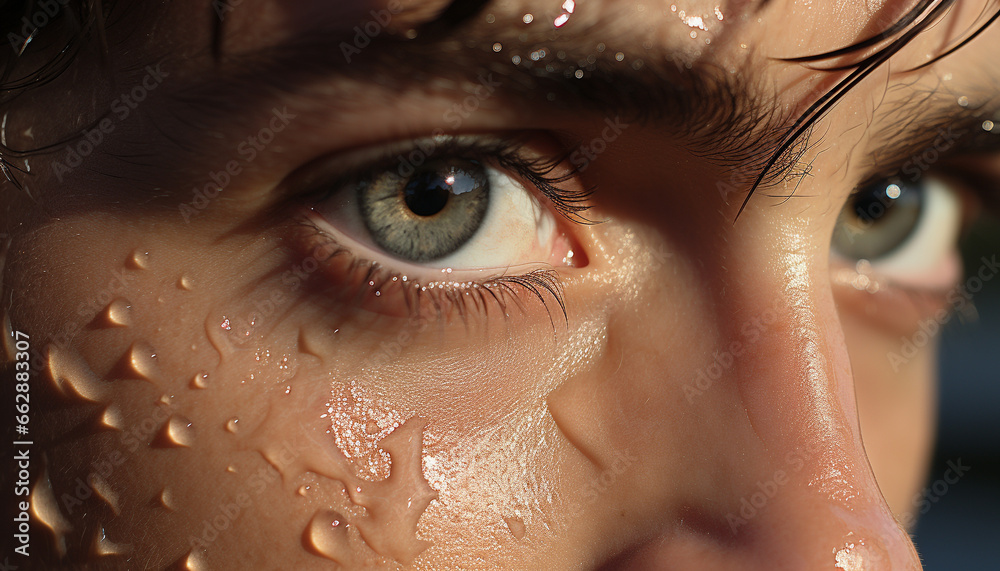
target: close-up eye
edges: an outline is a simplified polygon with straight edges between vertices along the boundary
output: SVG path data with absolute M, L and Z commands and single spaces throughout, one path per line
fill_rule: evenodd
M 405 152 L 382 153 L 391 159 L 324 188 L 320 199 L 311 205 L 309 217 L 318 229 L 357 257 L 390 269 L 411 279 L 461 281 L 487 279 L 503 275 L 569 266 L 580 267 L 584 258 L 574 244 L 570 226 L 582 219 L 584 195 L 572 186 L 578 184 L 571 170 L 562 171 L 559 161 L 539 156 L 528 156 L 532 151 L 502 143 L 469 143 L 454 139 L 436 140 L 437 150 L 427 157 L 418 154 L 418 167 L 409 162 Z
M 873 274 L 898 282 L 920 287 L 946 286 L 950 283 L 937 284 L 934 278 L 953 274 L 944 270 L 954 263 L 956 241 L 961 229 L 963 214 L 963 199 L 948 180 L 929 174 L 914 182 L 905 182 L 897 180 L 881 180 L 861 187 L 850 196 L 839 216 L 832 240 L 832 248 L 836 258 L 851 264 L 863 260 L 867 261 Z

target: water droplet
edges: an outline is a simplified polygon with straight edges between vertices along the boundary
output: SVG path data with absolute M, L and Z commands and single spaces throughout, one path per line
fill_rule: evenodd
M 158 369 L 156 351 L 148 344 L 138 340 L 129 348 L 119 361 L 115 368 L 110 372 L 110 376 L 125 379 L 136 379 L 154 382 L 157 377 Z
M 124 423 L 121 410 L 116 405 L 112 404 L 105 408 L 98 420 L 98 424 L 100 428 L 120 431 L 123 430 Z
M 131 546 L 126 544 L 119 544 L 111 541 L 107 538 L 105 530 L 103 526 L 99 526 L 92 545 L 92 552 L 94 556 L 99 557 L 121 555 L 125 555 L 131 552 Z
M 131 325 L 131 313 L 132 307 L 129 301 L 119 298 L 112 301 L 96 316 L 91 325 L 96 328 L 127 327 Z
M 177 282 L 177 288 L 186 291 L 192 291 L 194 286 L 192 278 L 186 275 L 182 275 Z
M 522 518 L 515 516 L 511 516 L 503 518 L 513 536 L 519 540 L 525 536 L 526 528 Z
M 365 430 L 367 434 L 375 434 L 379 432 L 380 428 L 378 424 L 374 421 L 370 420 L 365 424 Z
M 224 330 L 229 331 L 231 330 L 231 325 L 230 321 L 227 317 L 223 316 L 223 320 L 220 324 L 220 328 Z
M 493 51 L 498 53 L 498 52 L 502 51 L 502 44 L 499 42 L 495 42 L 492 47 Z
M 171 511 L 176 511 L 176 506 L 175 499 L 173 494 L 168 488 L 163 488 L 157 497 L 156 502 L 159 506 Z
M 104 388 L 103 383 L 82 357 L 71 349 L 62 348 L 57 345 L 53 344 L 48 346 L 48 372 L 58 392 L 66 396 L 93 402 L 100 402 L 104 396 Z
M 236 470 L 234 466 L 230 465 L 228 467 L 227 465 L 226 471 L 229 473 L 236 473 Z
M 203 553 L 192 549 L 189 553 L 182 557 L 176 564 L 176 568 L 186 571 L 206 571 L 208 568 L 205 562 L 205 558 Z
M 533 20 L 533 15 L 529 13 L 527 13 L 523 15 L 522 20 L 525 24 L 530 24 Z
M 417 537 L 417 524 L 424 511 L 437 494 L 424 477 L 422 469 L 423 432 L 426 422 L 418 418 L 410 418 L 380 442 L 380 447 L 388 453 L 391 459 L 391 469 L 389 477 L 382 481 L 367 482 L 363 490 L 360 485 L 350 489 L 351 501 L 367 510 L 367 516 L 355 522 L 363 539 L 376 552 L 407 565 L 432 544 Z
M 962 107 L 968 107 L 969 103 L 970 102 L 968 97 L 963 95 L 964 96 L 960 96 L 957 100 L 958 105 Z
M 119 506 L 118 496 L 111 488 L 109 484 L 98 473 L 91 473 L 88 477 L 88 482 L 98 497 L 108 505 L 116 516 L 120 513 Z
M 226 430 L 231 433 L 235 434 L 237 430 L 239 420 L 236 416 L 228 420 L 225 425 Z
M 132 252 L 127 259 L 126 262 L 127 267 L 134 269 L 148 269 L 149 265 L 150 255 L 148 251 L 137 249 Z
M 51 534 L 56 552 L 63 558 L 66 554 L 66 534 L 72 530 L 72 526 L 66 519 L 61 512 L 47 473 L 47 467 L 43 467 L 42 472 L 32 488 L 31 497 L 31 509 L 37 521 L 47 528 Z
M 152 445 L 156 447 L 190 447 L 194 439 L 194 431 L 192 423 L 188 419 L 178 414 L 169 417 L 153 440 Z
M 345 566 L 352 566 L 351 552 L 347 530 L 348 526 L 344 517 L 336 511 L 324 510 L 317 511 L 303 533 L 303 543 L 307 549 L 315 554 L 326 558 Z
M 193 376 L 189 386 L 193 389 L 206 389 L 208 386 L 208 373 L 200 373 Z
M 297 494 L 303 497 L 304 497 L 308 494 L 311 489 L 311 486 L 303 484 L 299 486 L 297 490 Z

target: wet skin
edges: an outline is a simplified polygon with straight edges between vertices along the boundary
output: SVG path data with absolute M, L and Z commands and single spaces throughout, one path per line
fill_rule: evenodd
M 4 223 L 11 238 L 4 269 L 5 319 L 32 339 L 34 460 L 41 468 L 32 487 L 37 561 L 88 561 L 97 568 L 318 568 L 592 568 L 600 565 L 687 569 L 917 569 L 920 562 L 903 526 L 913 524 L 934 430 L 934 342 L 903 352 L 923 321 L 957 308 L 952 288 L 959 280 L 954 231 L 921 225 L 933 243 L 912 269 L 859 264 L 830 253 L 841 210 L 857 185 L 905 165 L 884 163 L 883 156 L 921 156 L 936 140 L 901 135 L 904 121 L 933 134 L 947 113 L 977 125 L 990 116 L 999 70 L 995 26 L 957 53 L 922 71 L 902 75 L 973 25 L 986 3 L 964 3 L 855 88 L 817 125 L 791 170 L 759 190 L 736 219 L 756 170 L 706 118 L 693 131 L 666 112 L 645 117 L 583 109 L 566 93 L 524 92 L 511 62 L 549 44 L 518 33 L 547 34 L 562 14 L 570 15 L 557 36 L 577 43 L 565 51 L 619 63 L 631 75 L 710 72 L 735 76 L 765 111 L 758 132 L 798 114 L 843 75 L 772 59 L 832 51 L 882 29 L 912 7 L 909 3 L 732 3 L 661 7 L 625 2 L 488 6 L 466 23 L 476 50 L 510 67 L 510 75 L 447 68 L 450 47 L 420 48 L 434 74 L 397 84 L 376 73 L 327 73 L 320 64 L 281 77 L 269 62 L 245 62 L 322 29 L 330 61 L 384 57 L 408 46 L 343 52 L 380 4 L 247 1 L 225 13 L 221 65 L 212 56 L 207 3 L 189 0 L 125 13 L 108 31 L 116 86 L 98 90 L 98 117 L 133 86 L 144 85 L 144 96 L 75 168 L 58 169 L 66 151 L 31 158 L 30 193 L 4 182 Z M 508 276 L 553 268 L 558 291 L 495 280 L 505 269 L 415 269 L 352 235 L 321 182 L 340 179 L 358 151 L 429 138 L 437 131 L 486 138 L 500 132 L 531 130 L 521 152 L 535 157 L 568 156 L 555 170 L 569 191 L 596 187 L 583 225 L 567 218 L 524 181 L 555 224 L 550 239 L 518 241 L 537 229 L 499 231 L 497 243 L 514 248 Z M 101 85 L 97 56 L 85 52 L 61 79 L 10 105 L 6 136 L 9 148 L 37 147 L 93 121 L 86 87 Z M 404 38 L 444 5 L 409 1 L 380 35 Z M 969 211 L 976 210 L 973 190 L 952 172 L 940 176 Z M 962 158 L 965 171 L 998 172 L 995 157 Z M 370 274 L 358 260 L 378 261 L 387 270 Z M 926 170 L 946 172 L 944 157 Z

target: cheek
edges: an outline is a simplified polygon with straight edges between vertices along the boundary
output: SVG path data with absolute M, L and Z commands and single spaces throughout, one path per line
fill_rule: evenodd
M 556 346 L 552 327 L 534 306 L 492 330 L 472 322 L 464 329 L 418 318 L 345 327 L 311 287 L 320 272 L 288 253 L 235 237 L 206 248 L 185 235 L 152 237 L 95 217 L 40 229 L 31 240 L 33 265 L 11 268 L 17 291 L 61 292 L 16 309 L 11 316 L 15 327 L 27 328 L 35 340 L 47 473 L 35 491 L 52 548 L 69 552 L 71 558 L 131 556 L 147 567 L 183 563 L 195 567 L 239 560 L 308 567 L 330 559 L 349 566 L 412 561 L 434 542 L 442 547 L 434 554 L 451 562 L 484 556 L 513 562 L 522 556 L 517 545 L 528 529 L 540 536 L 552 531 L 543 517 L 557 493 L 553 475 L 563 448 L 544 397 L 592 352 L 599 315 L 565 333 L 569 341 Z M 523 322 L 541 323 L 514 341 L 509 329 Z
M 840 316 L 854 373 L 859 418 L 866 450 L 878 483 L 892 511 L 903 522 L 915 522 L 920 502 L 912 500 L 922 485 L 929 465 L 935 429 L 936 399 L 936 338 L 912 327 L 904 330 L 873 325 L 873 316 L 865 316 L 859 305 L 847 302 L 840 304 Z

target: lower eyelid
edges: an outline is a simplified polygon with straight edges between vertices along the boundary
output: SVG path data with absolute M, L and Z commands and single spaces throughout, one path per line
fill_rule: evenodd
M 539 300 L 549 314 L 565 312 L 561 284 L 556 273 L 546 265 L 523 269 L 519 275 L 511 275 L 509 271 L 485 270 L 478 279 L 420 279 L 410 275 L 404 275 L 393 269 L 365 259 L 338 242 L 321 224 L 306 214 L 302 218 L 296 242 L 304 260 L 298 265 L 308 273 L 314 289 L 321 295 L 332 298 L 344 305 L 345 310 L 397 318 L 428 317 L 449 321 L 456 313 L 465 319 L 471 316 L 490 316 L 490 305 L 507 317 L 510 303 L 522 308 L 525 299 Z
M 933 320 L 941 324 L 951 319 L 953 312 L 962 309 L 965 304 L 962 300 L 960 287 L 956 285 L 961 275 L 961 263 L 955 250 L 946 262 L 948 267 L 939 268 L 940 273 L 937 277 L 948 276 L 931 285 L 914 286 L 877 275 L 863 265 L 853 265 L 845 260 L 834 260 L 831 265 L 831 279 L 838 307 L 872 323 L 889 334 L 908 336 L 929 320 Z

